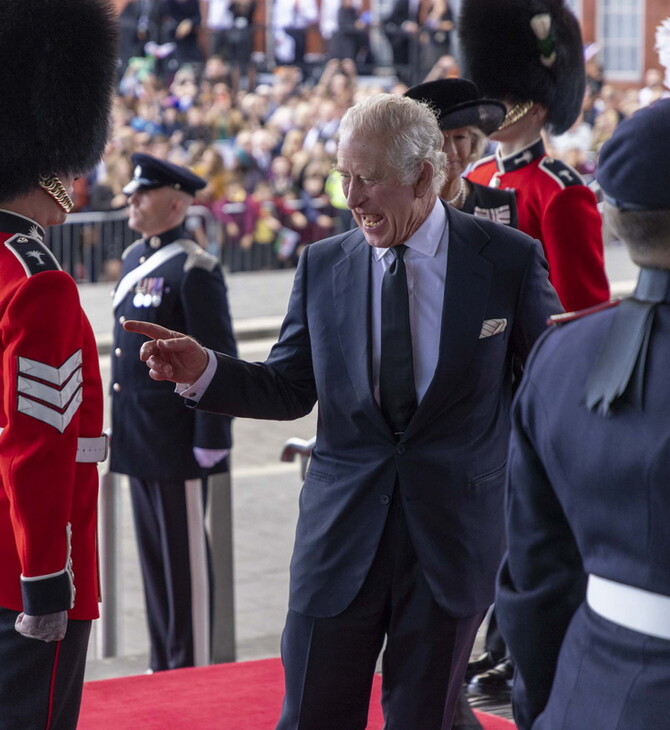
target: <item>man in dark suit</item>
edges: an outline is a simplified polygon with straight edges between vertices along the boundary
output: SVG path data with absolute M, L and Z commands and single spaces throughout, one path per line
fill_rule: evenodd
M 642 267 L 634 294 L 628 299 L 562 318 L 536 346 L 515 402 L 509 464 L 508 530 L 509 554 L 501 572 L 497 605 L 498 619 L 517 667 L 513 695 L 516 722 L 521 730 L 571 728 L 643 730 L 667 726 L 668 688 L 670 684 L 670 613 L 668 452 L 670 396 L 667 374 L 670 353 L 670 188 L 658 183 L 670 165 L 670 100 L 662 100 L 622 122 L 601 151 L 596 177 L 605 194 L 605 221 L 626 245 L 634 262 Z
M 187 331 L 202 342 L 234 356 L 236 349 L 228 307 L 227 292 L 219 261 L 197 245 L 184 229 L 184 220 L 195 193 L 206 182 L 185 168 L 139 153 L 133 156 L 134 177 L 124 190 L 130 196 L 129 225 L 143 236 L 124 252 L 122 276 L 114 292 L 115 347 L 112 365 L 112 415 L 113 441 L 110 470 L 130 476 L 131 493 L 145 592 L 151 649 L 150 668 L 156 671 L 209 663 L 211 586 L 209 581 L 208 546 L 204 522 L 208 476 L 228 471 L 227 455 L 231 444 L 230 419 L 194 411 L 184 414 L 180 399 L 168 384 L 149 381 L 137 357 L 143 339 L 124 330 L 121 323 L 130 317 Z
M 308 413 L 318 401 L 319 415 L 315 446 L 302 491 L 291 574 L 289 611 L 282 639 L 286 692 L 278 728 L 334 730 L 365 728 L 374 667 L 385 638 L 383 703 L 388 729 L 449 729 L 476 631 L 492 599 L 492 583 L 503 551 L 502 504 L 514 356 L 524 358 L 551 313 L 560 309 L 538 244 L 517 231 L 452 210 L 438 199 L 445 168 L 442 137 L 435 116 L 427 106 L 406 97 L 382 94 L 367 99 L 346 112 L 340 128 L 338 168 L 358 229 L 308 246 L 300 258 L 287 315 L 278 340 L 265 363 L 248 363 L 210 351 L 168 329 L 130 321 L 124 327 L 152 338 L 140 353 L 154 379 L 180 381 L 182 395 L 199 408 L 252 418 L 293 419 Z

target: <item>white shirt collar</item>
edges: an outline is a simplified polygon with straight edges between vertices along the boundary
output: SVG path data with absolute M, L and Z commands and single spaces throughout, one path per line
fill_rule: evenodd
M 417 230 L 404 242 L 407 247 L 427 256 L 435 257 L 438 247 L 443 235 L 446 224 L 446 214 L 445 207 L 437 197 L 434 206 L 427 218 Z M 385 248 L 374 248 L 375 261 L 380 261 L 389 250 Z

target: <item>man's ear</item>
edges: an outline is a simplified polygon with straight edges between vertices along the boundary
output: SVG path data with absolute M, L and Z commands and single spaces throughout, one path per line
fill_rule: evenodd
M 424 161 L 418 178 L 414 185 L 415 194 L 417 198 L 421 198 L 432 191 L 432 187 L 434 176 L 434 169 L 432 163 Z

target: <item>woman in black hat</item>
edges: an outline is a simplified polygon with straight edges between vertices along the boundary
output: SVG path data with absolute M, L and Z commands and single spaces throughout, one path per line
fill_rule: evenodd
M 409 97 L 426 103 L 434 109 L 444 137 L 443 151 L 447 154 L 449 165 L 446 180 L 440 195 L 447 203 L 465 212 L 488 218 L 497 222 L 517 227 L 517 212 L 515 196 L 512 191 L 490 188 L 465 179 L 464 174 L 467 168 L 482 156 L 487 136 L 495 131 L 503 121 L 506 111 L 504 104 L 498 101 L 481 98 L 477 87 L 467 79 L 455 78 L 431 81 L 414 86 L 404 94 Z

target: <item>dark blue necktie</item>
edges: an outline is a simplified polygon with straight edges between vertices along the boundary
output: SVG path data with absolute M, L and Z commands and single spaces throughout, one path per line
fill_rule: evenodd
M 407 247 L 401 244 L 390 248 L 395 258 L 384 274 L 382 283 L 381 304 L 381 341 L 379 385 L 382 411 L 397 437 L 402 435 L 417 407 L 416 392 L 414 376 L 406 269 L 403 258 Z

